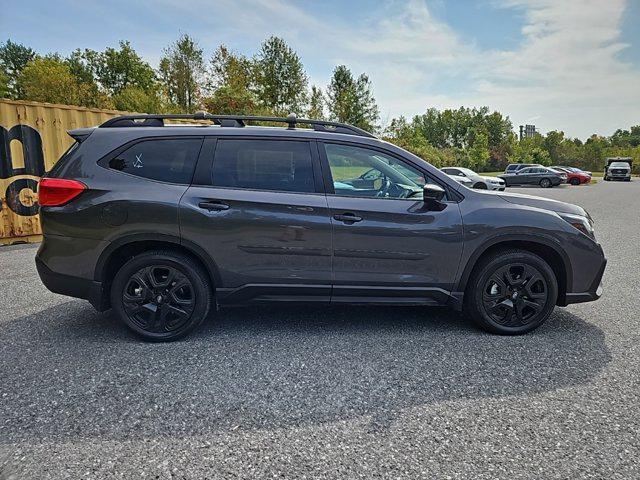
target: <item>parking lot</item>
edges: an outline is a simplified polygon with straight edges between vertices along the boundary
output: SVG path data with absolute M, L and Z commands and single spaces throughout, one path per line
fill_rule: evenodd
M 107 313 L 97 314 L 88 303 L 49 293 L 38 280 L 34 265 L 35 246 L 0 247 L 0 478 L 273 478 L 640 478 L 640 179 L 630 183 L 599 182 L 591 186 L 547 188 L 512 188 L 508 191 L 542 195 L 584 206 L 596 220 L 596 234 L 610 260 L 604 277 L 605 295 L 597 302 L 557 309 L 547 324 L 529 335 L 511 338 L 486 335 L 447 309 L 367 307 L 294 308 L 258 307 L 226 310 L 185 340 L 170 344 L 141 343 Z

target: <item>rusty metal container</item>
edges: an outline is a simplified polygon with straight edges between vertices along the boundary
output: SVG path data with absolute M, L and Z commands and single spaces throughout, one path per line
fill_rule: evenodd
M 55 163 L 73 142 L 66 132 L 72 129 L 97 125 L 112 117 L 126 113 L 121 111 L 94 109 L 74 106 L 0 99 L 0 244 L 40 241 L 41 232 L 38 214 L 36 186 L 38 180 L 43 173 L 50 170 Z

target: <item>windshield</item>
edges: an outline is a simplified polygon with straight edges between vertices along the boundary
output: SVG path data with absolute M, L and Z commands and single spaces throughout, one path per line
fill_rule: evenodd
M 621 168 L 628 168 L 630 167 L 628 163 L 626 162 L 612 162 L 610 166 L 610 167 Z

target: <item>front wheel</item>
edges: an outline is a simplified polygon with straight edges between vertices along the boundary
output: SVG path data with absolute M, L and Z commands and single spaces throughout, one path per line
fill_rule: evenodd
M 551 268 L 541 257 L 524 250 L 508 250 L 498 252 L 483 260 L 474 271 L 465 294 L 465 312 L 482 328 L 490 332 L 503 335 L 515 335 L 527 333 L 543 324 L 553 311 L 558 293 L 557 279 Z
M 208 276 L 201 266 L 185 255 L 168 251 L 151 251 L 134 257 L 124 264 L 116 274 L 111 289 L 111 304 L 116 314 L 128 327 L 145 340 L 152 341 L 173 341 L 186 335 L 202 323 L 208 314 L 211 305 L 212 289 Z
M 580 180 L 577 178 L 572 178 L 570 182 L 571 185 L 576 186 L 580 185 Z
M 547 178 L 542 178 L 539 183 L 540 187 L 544 188 L 548 188 L 552 186 L 551 181 Z
M 475 189 L 488 189 L 487 185 L 486 184 L 482 182 L 478 182 L 472 187 Z

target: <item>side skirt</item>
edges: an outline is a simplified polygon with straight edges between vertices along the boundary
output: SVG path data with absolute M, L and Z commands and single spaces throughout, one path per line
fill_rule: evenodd
M 297 303 L 372 304 L 443 306 L 450 306 L 457 310 L 461 310 L 462 303 L 461 294 L 456 294 L 437 287 L 415 287 L 357 286 L 304 285 L 294 284 L 248 284 L 234 289 L 224 288 L 216 288 L 216 300 L 221 305 L 238 305 L 272 303 Z

